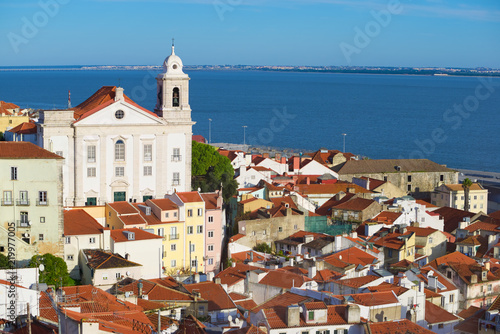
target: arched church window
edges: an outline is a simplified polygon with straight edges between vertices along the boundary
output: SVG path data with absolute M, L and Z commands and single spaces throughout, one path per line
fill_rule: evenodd
M 123 141 L 124 140 L 118 140 L 115 144 L 115 161 L 124 161 L 125 159 L 125 145 Z
M 173 96 L 172 103 L 173 107 L 178 107 L 179 105 L 179 88 L 175 87 L 173 90 Z

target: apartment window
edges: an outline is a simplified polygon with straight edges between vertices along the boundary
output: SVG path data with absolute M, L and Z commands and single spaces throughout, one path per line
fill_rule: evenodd
M 116 279 L 121 279 L 121 273 L 116 273 L 115 275 Z
M 164 228 L 159 228 L 157 231 L 158 236 L 162 236 L 163 238 L 164 234 Z
M 195 245 L 196 244 L 192 243 L 190 245 L 190 252 L 195 252 Z
M 28 191 L 20 191 L 19 196 L 20 197 L 18 205 L 29 205 L 28 195 Z
M 446 298 L 447 297 L 443 296 L 441 298 L 441 307 L 444 307 L 446 302 Z
M 165 214 L 165 218 L 169 218 L 169 214 L 167 211 Z
M 144 161 L 152 161 L 152 144 L 145 144 L 144 147 Z
M 202 225 L 198 225 L 197 228 L 197 232 L 198 234 L 203 233 L 203 226 Z
M 39 234 L 39 241 L 43 241 L 44 239 L 44 234 Z
M 263 230 L 263 235 L 266 235 L 266 230 Z
M 213 238 L 214 234 L 214 232 L 212 231 L 208 231 L 208 236 L 209 238 Z
M 309 311 L 308 314 L 308 320 L 314 320 L 314 311 Z
M 481 194 L 480 199 L 483 200 L 484 198 L 483 194 L 482 196 Z
M 38 204 L 39 205 L 46 205 L 48 204 L 48 200 L 47 191 L 39 191 Z
M 208 245 L 208 251 L 213 251 L 214 250 L 214 246 L 212 245 Z
M 298 229 L 298 225 L 294 225 L 294 230 L 297 230 Z
M 464 246 L 459 246 L 459 251 L 462 253 L 464 253 Z
M 176 267 L 176 260 L 171 260 L 171 267 L 174 268 Z
M 192 209 L 188 209 L 188 217 L 192 217 L 193 215 L 193 210 Z
M 477 195 L 475 195 L 474 198 L 474 200 L 477 200 Z
M 492 286 L 490 283 L 487 288 L 487 291 L 490 292 L 492 291 Z
M 461 196 L 461 200 L 464 200 L 464 196 Z
M 65 236 L 65 244 L 71 244 L 71 237 L 67 236 L 66 238 Z
M 191 263 L 191 267 L 197 267 L 197 260 L 192 260 Z
M 171 244 L 171 251 L 176 251 L 176 244 Z
M 208 265 L 213 265 L 213 258 L 209 258 L 208 261 Z
M 174 212 L 173 215 L 175 217 L 177 217 L 177 212 Z
M 442 324 L 438 324 L 438 328 L 442 329 L 443 327 L 444 329 L 444 324 L 440 323 Z
M 72 261 L 73 259 L 73 255 L 68 255 L 67 258 L 67 260 Z
M 87 162 L 92 163 L 96 161 L 96 146 L 94 145 L 89 145 L 87 148 Z
M 96 238 L 94 237 L 90 237 L 89 239 L 89 243 L 94 244 L 96 242 Z
M 213 216 L 208 216 L 208 221 L 209 223 L 213 223 Z
M 12 199 L 12 191 L 4 191 L 3 194 L 3 200 L 2 205 L 11 205 L 13 204 Z
M 45 217 L 41 216 L 43 217 L 40 217 L 40 223 L 45 223 Z
M 152 174 L 152 166 L 144 166 L 143 168 L 143 172 L 144 176 L 151 176 Z
M 412 182 L 412 177 L 413 176 L 409 175 L 407 177 L 408 182 Z
M 278 228 L 278 232 L 282 232 L 283 230 L 281 226 L 279 227 Z
M 180 183 L 180 174 L 178 172 L 174 172 L 173 174 L 173 178 L 172 183 L 174 185 L 179 185 Z
M 393 252 L 392 249 L 389 249 L 388 252 L 388 256 L 391 257 L 393 256 Z
M 449 298 L 449 302 L 452 303 L 454 302 L 454 295 L 452 294 L 450 294 Z
M 123 141 L 124 140 L 118 140 L 115 144 L 115 161 L 124 161 L 125 159 L 125 145 Z
M 430 237 L 429 237 L 428 241 L 429 239 L 429 244 L 432 244 L 433 243 L 433 239 L 434 238 Z
M 18 175 L 17 171 L 17 167 L 11 167 L 11 180 L 17 180 Z
M 172 161 L 179 161 L 181 160 L 180 149 L 181 148 L 174 148 L 173 150 Z
M 87 168 L 87 177 L 96 177 L 96 168 L 94 167 L 91 167 Z
M 444 182 L 444 176 L 442 173 L 440 176 L 440 181 L 443 182 Z
M 408 184 L 407 189 L 410 193 L 412 190 L 412 186 L 410 185 L 409 186 Z
M 124 167 L 115 167 L 115 176 L 118 177 L 123 177 L 124 175 Z
M 202 216 L 203 214 L 203 209 L 199 208 L 198 211 L 198 216 Z
M 193 229 L 194 231 L 193 227 L 194 226 L 187 226 L 187 234 L 193 234 Z

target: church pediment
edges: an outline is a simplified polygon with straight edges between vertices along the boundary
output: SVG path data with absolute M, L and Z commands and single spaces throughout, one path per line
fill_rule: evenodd
M 130 185 L 127 181 L 123 180 L 117 180 L 113 181 L 110 185 L 110 187 L 128 187 Z

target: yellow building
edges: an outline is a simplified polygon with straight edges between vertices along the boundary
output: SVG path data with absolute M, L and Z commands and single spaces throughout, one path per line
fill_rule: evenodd
M 435 190 L 431 195 L 432 204 L 441 207 L 445 206 L 457 209 L 464 210 L 465 206 L 465 193 L 461 184 L 443 184 L 438 187 Z M 473 183 L 469 190 L 469 211 L 475 213 L 483 212 L 487 214 L 488 198 L 488 190 L 484 188 L 478 183 Z
M 260 208 L 266 208 L 268 209 L 273 207 L 274 206 L 273 202 L 269 201 L 259 198 L 254 197 L 253 195 L 248 194 L 244 194 L 241 196 L 242 200 L 237 203 L 238 207 L 237 211 L 239 215 L 243 214 L 247 212 L 251 212 Z
M 20 107 L 12 103 L 8 103 L 0 100 L 0 132 L 2 133 L 23 123 L 29 121 L 29 116 L 23 116 L 20 112 Z

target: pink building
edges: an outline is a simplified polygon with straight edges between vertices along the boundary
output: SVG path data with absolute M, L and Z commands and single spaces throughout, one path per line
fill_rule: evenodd
M 226 219 L 223 204 L 222 194 L 218 191 L 213 193 L 200 193 L 205 203 L 205 246 L 204 263 L 205 273 L 212 272 L 216 275 L 221 269 L 222 265 L 221 260 L 223 243 L 225 236 Z

